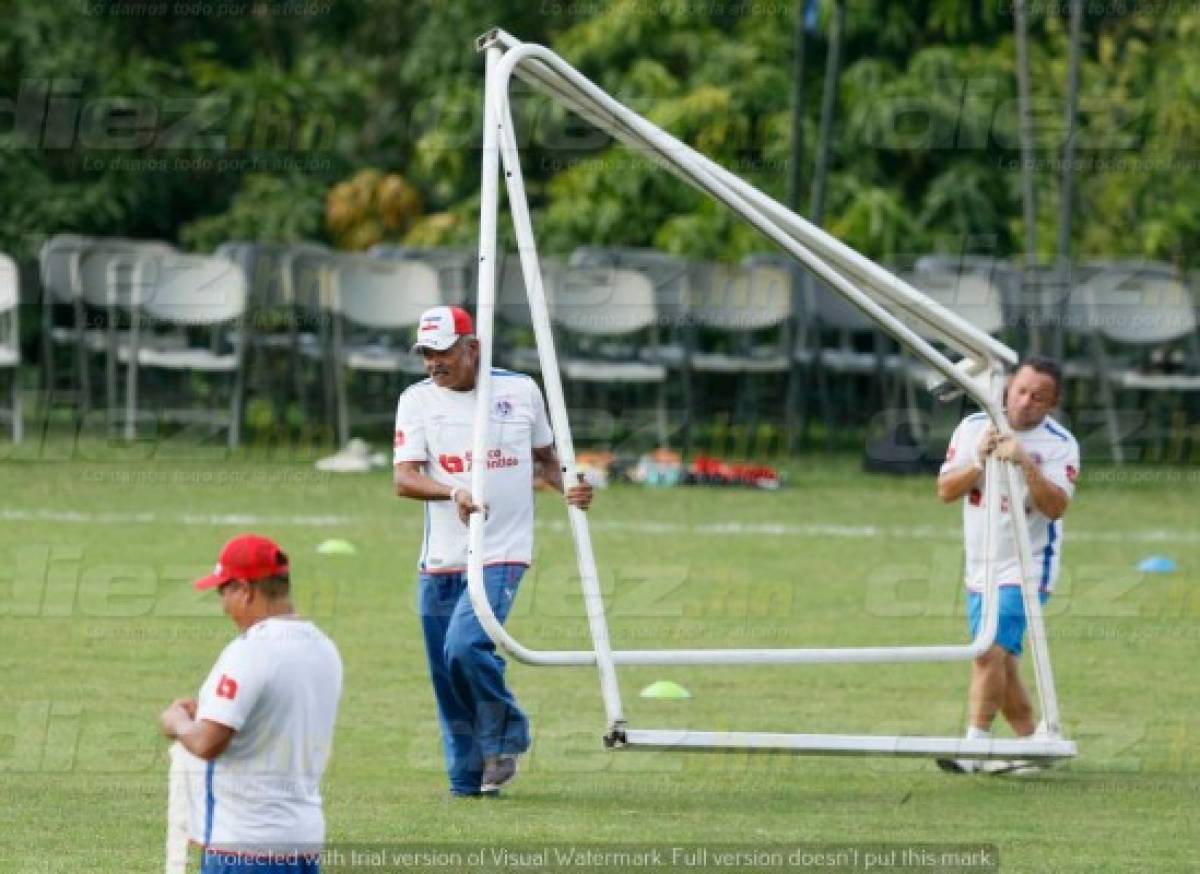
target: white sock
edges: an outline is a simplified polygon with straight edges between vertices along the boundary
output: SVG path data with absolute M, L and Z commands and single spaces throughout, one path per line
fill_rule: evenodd
M 970 724 L 967 729 L 966 736 L 967 739 L 986 739 L 991 737 L 990 731 L 986 729 L 982 729 Z

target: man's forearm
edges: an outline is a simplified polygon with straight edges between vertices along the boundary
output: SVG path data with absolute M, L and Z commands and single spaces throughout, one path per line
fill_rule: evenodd
M 223 726 L 217 726 L 212 723 L 190 718 L 182 713 L 169 724 L 167 734 L 182 745 L 190 753 L 202 759 L 210 761 L 222 753 L 228 745 L 233 731 Z
M 533 455 L 535 461 L 540 467 L 540 473 L 542 480 L 560 493 L 564 493 L 564 487 L 561 468 L 556 451 L 551 447 L 544 451 L 534 450 Z
M 976 485 L 982 472 L 978 467 L 970 466 L 949 471 L 940 475 L 937 482 L 937 489 L 938 497 L 944 502 L 949 503 L 962 497 Z
M 170 727 L 173 738 L 192 754 L 205 758 L 204 753 L 208 751 L 202 747 L 199 730 L 199 724 L 196 720 L 180 718 Z
M 1049 518 L 1055 520 L 1062 517 L 1065 513 L 1069 500 L 1064 492 L 1057 486 L 1044 477 L 1036 463 L 1028 460 L 1021 463 L 1031 500 L 1038 511 Z
M 450 500 L 454 487 L 437 481 L 425 474 L 415 471 L 396 469 L 394 476 L 394 482 L 397 496 L 423 500 Z

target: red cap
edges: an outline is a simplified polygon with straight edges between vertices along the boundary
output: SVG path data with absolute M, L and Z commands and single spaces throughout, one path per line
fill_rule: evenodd
M 437 351 L 444 351 L 454 344 L 460 337 L 474 332 L 471 316 L 467 311 L 459 307 L 439 306 L 427 310 L 422 314 L 418 323 L 417 338 L 412 348 L 413 353 L 418 353 L 423 349 L 431 349 Z
M 199 590 L 211 589 L 236 580 L 251 582 L 285 574 L 289 568 L 287 555 L 270 538 L 252 534 L 242 534 L 228 541 L 222 549 L 213 573 L 196 581 L 193 586 Z

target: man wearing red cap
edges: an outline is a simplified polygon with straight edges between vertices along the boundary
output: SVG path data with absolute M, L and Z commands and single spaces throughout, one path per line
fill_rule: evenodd
M 192 783 L 190 837 L 204 848 L 202 874 L 246 871 L 309 874 L 319 871 L 319 855 L 326 833 L 319 785 L 331 751 L 334 724 L 342 687 L 342 663 L 335 644 L 312 623 L 297 616 L 290 599 L 290 573 L 287 555 L 269 538 L 250 534 L 232 538 L 223 548 L 214 572 L 194 583 L 198 590 L 216 589 L 224 610 L 242 633 L 225 648 L 201 688 L 198 699 L 177 699 L 161 714 L 162 732 L 204 763 Z
M 436 699 L 451 793 L 459 797 L 496 793 L 515 777 L 517 756 L 529 749 L 529 722 L 504 681 L 504 664 L 476 617 L 467 592 L 468 519 L 481 509 L 469 491 L 479 353 L 470 315 L 458 307 L 437 307 L 422 314 L 413 350 L 423 356 L 429 379 L 408 388 L 399 398 L 395 430 L 394 472 L 397 495 L 425 501 L 425 528 L 419 566 L 419 603 L 431 679 Z M 541 391 L 531 377 L 495 368 L 487 449 L 489 492 L 484 527 L 484 583 L 493 612 L 502 623 L 508 615 L 522 577 L 532 559 L 534 463 L 540 464 L 544 479 L 560 491 L 565 490 Z M 581 483 L 564 491 L 570 505 L 587 510 L 592 498 L 591 487 Z

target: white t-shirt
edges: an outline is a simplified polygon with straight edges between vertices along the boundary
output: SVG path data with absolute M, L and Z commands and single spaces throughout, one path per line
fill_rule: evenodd
M 553 439 L 540 389 L 531 377 L 495 368 L 492 372 L 492 395 L 487 450 L 488 462 L 485 502 L 490 509 L 484 527 L 483 564 L 515 563 L 528 565 L 532 562 L 534 512 L 532 450 L 550 445 Z M 429 379 L 407 388 L 399 398 L 396 416 L 394 462 L 424 462 L 427 476 L 443 484 L 470 489 L 476 391 L 459 391 L 438 387 Z M 466 571 L 469 528 L 460 521 L 455 505 L 449 501 L 425 501 L 425 531 L 418 565 L 426 573 L 456 573 Z
M 197 773 L 191 773 L 191 838 L 205 847 L 247 853 L 319 852 L 325 836 L 320 783 L 331 752 L 335 719 L 342 688 L 343 665 L 335 644 L 308 620 L 274 617 L 257 622 L 226 646 L 199 692 L 197 716 L 236 730 L 226 750 Z
M 1040 424 L 1026 431 L 1015 432 L 1022 447 L 1032 457 L 1047 480 L 1064 491 L 1069 498 L 1073 496 L 1080 465 L 1079 449 L 1075 437 L 1048 415 Z M 982 591 L 985 583 L 986 501 L 983 472 L 963 499 L 963 521 L 966 558 L 964 575 L 966 586 L 973 591 Z M 1051 520 L 1036 509 L 1030 500 L 1026 508 L 1032 557 L 1040 591 L 1048 592 L 1054 589 L 1059 570 L 1064 531 L 1062 520 Z M 985 413 L 978 413 L 963 420 L 953 434 L 941 473 L 969 467 L 977 460 L 977 449 L 991 421 Z M 1021 585 L 1018 556 L 1006 499 L 1002 497 L 997 577 L 999 585 Z

